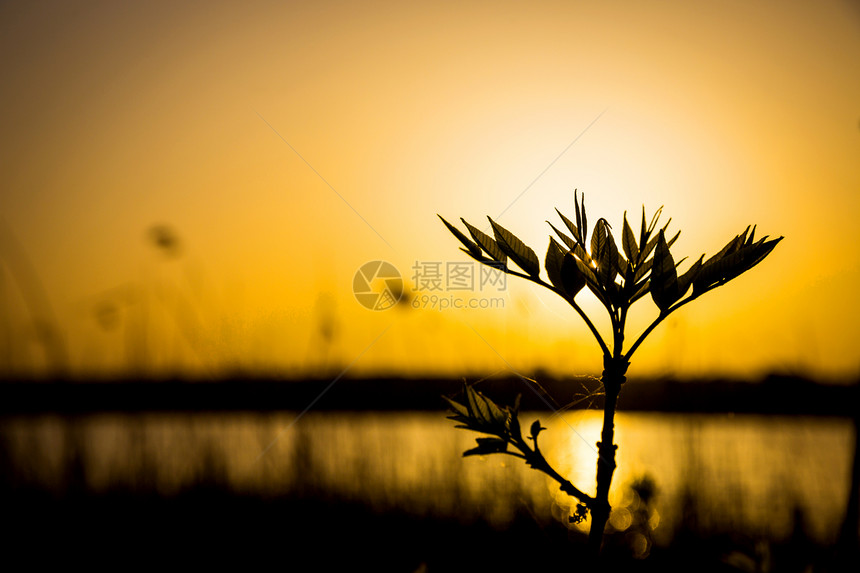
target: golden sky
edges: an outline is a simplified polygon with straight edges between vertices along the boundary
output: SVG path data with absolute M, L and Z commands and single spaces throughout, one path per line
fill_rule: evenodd
M 414 289 L 414 265 L 469 261 L 435 215 L 484 226 L 489 214 L 544 256 L 555 206 L 572 215 L 574 188 L 584 193 L 592 222 L 603 216 L 618 230 L 624 210 L 635 216 L 661 207 L 682 235 L 673 248 L 676 258 L 714 253 L 750 223 L 763 235 L 786 236 L 768 259 L 749 273 L 679 311 L 657 329 L 634 357 L 633 374 L 749 375 L 777 369 L 831 376 L 856 375 L 860 366 L 858 216 L 860 206 L 860 8 L 855 1 L 815 2 L 280 2 L 14 2 L 0 6 L 0 280 L 4 371 L 41 371 L 63 361 L 77 373 L 110 373 L 132 368 L 214 375 L 235 369 L 274 373 L 430 372 L 459 375 L 512 369 L 529 375 L 539 368 L 573 374 L 600 371 L 600 352 L 573 311 L 549 292 L 509 276 L 505 291 L 417 291 L 416 303 L 378 312 L 365 309 L 353 297 L 353 275 L 366 261 L 388 260 Z M 435 310 L 422 305 L 431 294 L 461 301 L 501 298 L 495 309 Z M 657 313 L 646 297 L 628 328 L 634 337 Z M 163 224 L 178 237 L 177 249 L 159 248 L 148 231 Z M 582 305 L 604 329 L 607 324 L 591 294 L 582 293 Z

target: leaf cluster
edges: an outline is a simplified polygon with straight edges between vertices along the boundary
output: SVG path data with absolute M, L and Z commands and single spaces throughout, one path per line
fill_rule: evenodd
M 444 396 L 454 414 L 447 417 L 458 422 L 457 427 L 491 435 L 492 437 L 477 439 L 478 447 L 465 452 L 463 456 L 482 455 L 492 453 L 507 453 L 508 444 L 517 444 L 523 441 L 518 419 L 519 403 L 519 395 L 513 406 L 501 407 L 471 386 L 465 384 L 464 391 L 464 400 L 462 404 Z
M 489 436 L 476 438 L 477 446 L 464 452 L 463 457 L 479 455 L 500 454 L 510 455 L 524 460 L 528 465 L 543 472 L 560 483 L 561 490 L 575 497 L 588 507 L 594 500 L 563 478 L 551 467 L 542 454 L 538 445 L 538 435 L 545 429 L 537 419 L 530 425 L 530 435 L 524 438 L 519 424 L 519 395 L 513 406 L 501 407 L 486 396 L 469 385 L 464 385 L 463 401 L 459 402 L 447 397 L 442 397 L 447 401 L 452 414 L 447 417 L 459 423 L 456 427 L 481 433 Z
M 672 218 L 664 225 L 658 228 L 662 207 L 648 220 L 643 206 L 641 224 L 636 233 L 624 213 L 620 251 L 609 222 L 603 218 L 596 220 L 589 238 L 584 196 L 580 199 L 574 191 L 574 218 L 569 218 L 556 209 L 563 226 L 547 222 L 555 235 L 550 237 L 543 263 L 548 283 L 541 278 L 540 260 L 534 251 L 510 231 L 488 217 L 493 233 L 492 237 L 461 218 L 468 232 L 468 236 L 440 216 L 445 225 L 463 245 L 462 250 L 476 260 L 545 286 L 561 296 L 576 309 L 591 329 L 606 354 L 620 357 L 627 311 L 632 304 L 649 294 L 659 311 L 659 317 L 643 336 L 669 313 L 703 294 L 736 278 L 763 260 L 782 238 L 754 240 L 755 228 L 749 228 L 735 237 L 718 253 L 706 260 L 703 255 L 683 273 L 678 273 L 678 267 L 686 258 L 676 261 L 670 250 L 680 235 L 680 230 L 667 240 L 667 230 Z M 589 319 L 580 309 L 574 298 L 587 287 L 611 315 L 616 352 L 611 353 Z M 522 271 L 511 267 L 510 260 Z M 641 338 L 627 354 L 627 359 Z

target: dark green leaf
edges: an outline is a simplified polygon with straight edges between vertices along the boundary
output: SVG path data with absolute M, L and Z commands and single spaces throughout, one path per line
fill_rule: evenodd
M 607 231 L 607 247 L 604 251 L 603 256 L 598 266 L 599 273 L 607 288 L 614 283 L 614 279 L 617 273 L 622 267 L 619 262 L 620 256 L 614 239 L 611 233 Z
M 587 283 L 599 288 L 599 283 L 594 269 L 590 266 L 584 262 L 577 256 L 573 256 L 574 261 L 579 271 L 585 278 Z
M 481 395 L 470 386 L 465 386 L 466 403 L 470 418 L 474 420 L 478 425 L 482 426 L 487 425 L 492 423 L 492 417 L 486 402 Z
M 656 245 L 658 237 L 656 236 L 649 239 L 642 250 L 640 252 L 640 260 L 646 261 Z M 650 236 L 650 232 L 648 235 Z
M 626 277 L 628 269 L 628 263 L 626 259 L 621 254 L 617 252 L 617 248 L 616 249 L 617 254 L 615 258 L 616 264 L 616 270 L 622 277 Z
M 482 254 L 479 245 L 474 242 L 467 237 L 458 229 L 445 220 L 444 218 L 437 214 L 437 215 L 449 230 L 466 248 L 472 257 L 478 259 L 482 258 Z
M 753 244 L 756 227 L 754 224 L 750 233 L 750 234 L 745 243 L 745 246 L 749 246 Z
M 549 280 L 561 293 L 567 300 L 572 301 L 575 296 L 585 285 L 585 277 L 580 270 L 574 257 L 570 252 L 566 252 L 554 239 L 550 238 L 545 264 Z
M 596 273 L 600 284 L 606 288 L 613 282 L 616 273 L 618 269 L 618 251 L 613 238 L 611 234 L 609 225 L 605 219 L 601 218 L 596 222 L 591 241 L 591 251 L 592 260 L 597 261 L 597 266 Z
M 580 236 L 578 237 L 582 245 L 585 246 L 587 238 L 587 219 L 584 201 L 584 193 L 581 202 L 577 199 L 577 192 L 575 189 L 575 195 L 574 199 L 575 203 L 576 225 L 580 232 Z
M 679 291 L 680 293 L 679 297 L 683 297 L 686 293 L 702 266 L 704 255 L 702 255 L 687 271 L 678 278 Z
M 654 261 L 650 278 L 650 290 L 653 301 L 663 313 L 675 302 L 680 298 L 679 288 L 675 264 L 666 242 L 662 228 L 658 234 L 654 257 Z
M 461 218 L 462 223 L 463 222 L 478 245 L 494 260 L 501 263 L 506 263 L 507 256 L 497 244 L 495 240 L 484 233 Z
M 553 224 L 548 222 L 549 225 L 562 240 L 567 246 L 570 251 L 574 249 L 580 244 L 569 237 L 556 228 Z
M 645 261 L 639 266 L 634 274 L 634 281 L 638 281 L 644 277 L 645 277 L 652 267 L 654 258 L 650 258 Z
M 489 258 L 485 257 L 482 252 L 478 257 L 474 256 L 474 254 L 467 249 L 461 247 L 460 250 L 475 260 L 481 263 L 485 264 L 489 264 L 498 265 L 498 263 Z
M 535 420 L 532 424 L 530 428 L 531 438 L 536 439 L 541 431 L 548 429 L 541 426 L 539 420 Z
M 515 441 L 520 440 L 521 442 L 522 438 L 518 416 L 521 398 L 521 394 L 517 394 L 513 405 L 506 408 L 508 416 L 507 417 L 506 427 L 508 431 L 508 435 Z
M 568 300 L 572 301 L 576 295 L 586 285 L 586 277 L 580 269 L 581 263 L 569 252 L 564 254 L 560 270 L 560 274 L 561 288 Z
M 655 213 L 652 218 L 651 222 L 647 230 L 647 234 L 649 235 L 654 232 L 657 223 L 662 213 L 663 207 L 662 205 Z M 665 231 L 665 226 L 664 229 Z
M 575 257 L 584 263 L 593 270 L 594 266 L 594 262 L 588 253 L 583 246 L 577 244 L 573 250 L 573 253 Z
M 622 239 L 622 247 L 627 258 L 635 267 L 638 262 L 639 251 L 633 231 L 628 222 L 625 211 L 624 216 Z
M 640 259 L 645 261 L 652 251 L 656 245 L 658 237 L 656 236 L 648 241 L 644 249 L 640 254 Z M 669 246 L 670 248 L 679 237 L 681 231 L 678 231 L 667 243 L 668 248 Z M 660 230 L 665 233 L 668 223 Z
M 609 299 L 613 306 L 617 308 L 621 308 L 626 302 L 624 290 L 616 283 L 612 282 L 607 285 L 607 294 Z
M 636 284 L 633 290 L 634 292 L 633 296 L 630 299 L 630 304 L 636 301 L 648 293 L 650 289 L 650 279 L 646 279 Z
M 607 226 L 605 218 L 600 218 L 595 225 L 591 241 L 591 250 L 590 254 L 593 260 L 597 261 L 599 263 L 604 251 L 607 247 L 606 242 Z
M 737 248 L 738 242 L 730 243 L 719 258 L 713 257 L 703 264 L 693 281 L 694 293 L 701 293 L 719 285 L 724 284 L 750 269 L 766 257 L 783 237 L 768 241 L 766 237 L 750 245 Z
M 509 231 L 488 217 L 494 232 L 497 244 L 505 253 L 512 260 L 529 275 L 535 277 L 539 276 L 540 272 L 540 262 L 535 252 Z
M 545 266 L 548 278 L 551 284 L 562 291 L 561 272 L 561 268 L 564 255 L 566 251 L 551 237 L 548 247 L 545 259 Z
M 462 416 L 468 417 L 469 413 L 465 405 L 459 403 L 443 395 L 443 399 L 447 401 L 450 407 L 457 415 Z
M 725 257 L 737 251 L 742 245 L 741 235 L 737 235 L 731 240 L 717 253 L 704 262 L 702 270 L 708 269 Z M 746 231 L 742 234 L 745 235 Z
M 469 414 L 489 430 L 494 432 L 504 428 L 507 414 L 502 410 L 490 399 L 470 386 L 466 386 L 465 391 Z
M 743 245 L 745 237 L 750 228 L 749 225 L 746 230 L 740 235 L 736 236 L 731 240 L 716 254 L 703 263 L 703 267 L 707 267 L 718 261 L 724 257 L 735 252 Z
M 601 287 L 596 285 L 591 282 L 587 281 L 586 285 L 589 289 L 608 310 L 610 307 L 610 301 L 605 290 Z
M 667 243 L 667 246 L 671 248 L 672 246 L 676 241 L 679 237 L 681 233 L 680 229 Z M 670 221 L 671 223 L 671 217 L 670 219 L 669 223 Z M 665 231 L 665 227 L 664 228 L 664 233 Z M 667 224 L 666 226 L 668 226 L 668 222 Z
M 571 233 L 576 241 L 582 244 L 581 236 L 578 227 L 569 219 L 556 208 L 557 213 Z
M 499 438 L 491 437 L 487 437 L 485 438 L 478 438 L 476 439 L 478 446 L 463 453 L 463 457 L 466 457 L 476 455 L 486 455 L 496 453 L 501 453 L 507 451 L 507 441 Z

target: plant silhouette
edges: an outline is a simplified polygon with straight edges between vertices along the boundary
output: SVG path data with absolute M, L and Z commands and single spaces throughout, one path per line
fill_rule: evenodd
M 643 206 L 641 227 L 637 237 L 624 214 L 620 252 L 606 218 L 597 219 L 588 242 L 584 195 L 581 200 L 574 191 L 574 221 L 557 210 L 566 232 L 549 223 L 559 240 L 551 236 L 543 264 L 549 283 L 541 278 L 541 266 L 537 254 L 512 233 L 491 219 L 493 238 L 462 219 L 469 236 L 439 216 L 442 221 L 464 246 L 463 251 L 476 260 L 545 287 L 563 297 L 587 325 L 602 351 L 604 368 L 601 381 L 605 398 L 601 436 L 597 446 L 596 493 L 593 498 L 568 481 L 549 465 L 538 446 L 538 435 L 544 429 L 537 420 L 530 426 L 530 435 L 524 438 L 518 418 L 519 400 L 512 406 L 500 407 L 485 395 L 466 384 L 462 403 L 446 397 L 458 427 L 488 435 L 477 439 L 477 446 L 462 455 L 506 454 L 523 459 L 529 466 L 543 472 L 559 483 L 562 491 L 580 501 L 571 521 L 581 521 L 591 514 L 588 547 L 589 558 L 596 560 L 600 553 L 604 531 L 611 509 L 608 498 L 615 468 L 614 419 L 618 397 L 633 355 L 645 339 L 667 316 L 708 292 L 727 283 L 762 261 L 782 238 L 755 240 L 755 227 L 749 227 L 731 240 L 715 255 L 706 260 L 703 255 L 681 275 L 677 268 L 684 259 L 676 262 L 670 250 L 681 231 L 667 240 L 666 231 L 671 220 L 660 228 L 656 227 L 663 207 L 648 220 Z M 625 351 L 625 330 L 629 308 L 648 294 L 659 310 L 658 315 Z M 613 340 L 605 341 L 590 318 L 576 302 L 576 296 L 586 288 L 599 300 L 609 314 Z M 510 267 L 511 260 L 520 270 Z

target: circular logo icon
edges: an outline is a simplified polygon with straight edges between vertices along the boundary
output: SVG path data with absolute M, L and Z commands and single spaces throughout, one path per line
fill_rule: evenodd
M 364 307 L 375 311 L 388 309 L 396 305 L 400 300 L 403 294 L 403 280 L 397 268 L 385 261 L 372 261 L 364 264 L 356 271 L 353 281 L 353 290 L 356 300 Z

